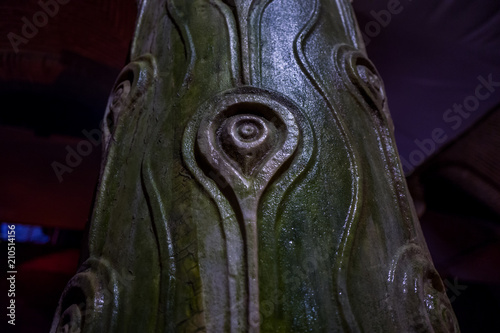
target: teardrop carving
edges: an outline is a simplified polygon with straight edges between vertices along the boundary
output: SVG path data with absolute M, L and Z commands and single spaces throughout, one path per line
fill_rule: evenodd
M 153 56 L 149 54 L 145 54 L 123 68 L 116 81 L 113 89 L 109 98 L 104 117 L 103 130 L 104 147 L 108 147 L 113 138 L 117 135 L 119 118 L 124 114 L 130 112 L 134 109 L 133 104 L 140 99 L 153 83 L 156 69 L 156 62 Z
M 394 128 L 387 103 L 383 82 L 373 63 L 360 51 L 355 49 L 348 45 L 343 44 L 335 48 L 334 52 L 335 63 L 338 67 L 338 71 L 344 78 L 344 82 L 349 82 L 348 87 L 359 101 L 367 103 L 370 108 L 374 110 L 382 117 L 385 124 L 394 132 Z
M 82 265 L 79 271 L 68 283 L 62 295 L 58 305 L 52 326 L 51 332 L 74 332 L 113 331 L 116 327 L 116 313 L 118 310 L 119 289 L 124 286 L 119 280 L 119 276 L 105 259 L 88 258 Z
M 223 99 L 214 105 L 216 111 L 203 119 L 198 130 L 197 143 L 201 154 L 216 174 L 220 174 L 231 187 L 240 201 L 248 195 L 247 190 L 261 194 L 269 181 L 296 149 L 299 137 L 299 128 L 292 113 L 284 106 L 277 101 L 258 95 L 242 94 Z
M 365 95 L 371 99 L 378 108 L 383 109 L 385 101 L 386 100 L 382 82 L 380 78 L 374 69 L 374 67 L 364 58 L 359 58 L 355 66 L 357 76 L 359 81 L 363 83 L 361 88 Z M 366 64 L 363 62 L 367 62 Z
M 258 210 L 261 197 L 268 186 L 284 170 L 287 163 L 294 155 L 301 139 L 301 132 L 295 116 L 298 112 L 298 108 L 284 97 L 276 93 L 253 87 L 240 87 L 220 94 L 202 105 L 185 131 L 183 150 L 184 158 L 190 170 L 196 175 L 202 173 L 216 183 L 221 193 L 231 205 L 237 218 L 246 256 L 241 260 L 245 263 L 247 299 L 246 314 L 250 332 L 258 332 L 260 324 L 259 319 L 258 224 Z M 194 145 L 198 152 L 195 166 L 192 158 Z M 213 193 L 216 200 L 224 200 L 222 196 Z M 210 192 L 214 191 L 207 187 Z
M 388 276 L 392 293 L 397 301 L 392 304 L 392 309 L 397 325 L 401 325 L 400 330 L 418 332 L 460 332 L 450 303 L 446 295 L 445 288 L 429 257 L 421 247 L 414 243 L 408 243 L 399 248 L 394 257 Z M 418 305 L 425 304 L 424 308 Z

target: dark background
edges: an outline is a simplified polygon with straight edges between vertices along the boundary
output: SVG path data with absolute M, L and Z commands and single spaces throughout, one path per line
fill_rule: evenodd
M 353 4 L 369 55 L 384 80 L 395 126 L 397 143 L 412 194 L 434 262 L 444 281 L 463 332 L 500 332 L 500 119 L 500 2 L 493 0 L 477 2 L 461 0 L 380 1 L 356 0 Z M 98 138 L 101 120 L 113 82 L 126 61 L 138 8 L 133 0 L 74 0 L 58 6 L 58 10 L 34 31 L 24 31 L 33 35 L 17 45 L 17 53 L 10 40 L 23 37 L 24 16 L 30 23 L 43 10 L 36 0 L 0 0 L 0 216 L 2 239 L 6 237 L 6 225 L 14 223 L 17 231 L 16 332 L 47 332 L 59 297 L 65 284 L 77 270 L 79 254 L 98 176 L 101 150 Z M 489 91 L 488 98 L 478 99 L 476 88 L 483 83 L 481 78 L 499 83 L 488 91 L 481 89 L 482 96 Z M 70 159 L 71 167 L 61 172 L 71 151 L 80 149 L 89 154 L 80 159 Z M 2 277 L 1 288 L 3 309 L 7 287 Z M 6 242 L 2 240 L 2 253 L 7 254 Z M 458 106 L 465 110 L 460 114 L 452 110 Z M 0 327 L 5 327 L 6 320 L 3 314 Z

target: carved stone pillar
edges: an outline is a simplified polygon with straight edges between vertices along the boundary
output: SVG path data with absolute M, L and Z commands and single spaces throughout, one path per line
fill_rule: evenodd
M 383 85 L 374 65 L 367 59 L 348 0 L 143 0 L 131 52 L 132 62 L 124 68 L 110 97 L 104 124 L 106 148 L 90 232 L 89 257 L 63 292 L 51 332 L 455 332 L 459 330 L 442 282 L 432 263 L 401 172 Z

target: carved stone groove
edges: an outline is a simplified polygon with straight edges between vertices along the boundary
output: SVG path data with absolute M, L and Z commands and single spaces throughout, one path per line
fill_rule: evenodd
M 184 153 L 187 164 L 194 173 L 204 172 L 215 184 L 231 205 L 238 219 L 245 249 L 246 257 L 241 259 L 246 263 L 246 276 L 249 304 L 247 309 L 252 331 L 258 328 L 259 299 L 258 240 L 258 213 L 261 196 L 286 162 L 294 156 L 302 136 L 295 115 L 300 112 L 298 108 L 277 93 L 249 87 L 244 87 L 224 92 L 202 106 L 186 131 L 184 142 Z M 192 146 L 189 142 L 195 142 L 200 155 L 198 158 L 192 156 Z M 191 163 L 195 158 L 197 163 Z M 192 138 L 196 133 L 196 139 Z

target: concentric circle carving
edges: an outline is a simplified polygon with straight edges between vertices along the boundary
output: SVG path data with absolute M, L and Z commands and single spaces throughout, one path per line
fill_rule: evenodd
M 208 164 L 212 172 L 222 176 L 226 183 L 230 184 L 237 196 L 242 196 L 247 189 L 251 188 L 258 193 L 261 193 L 274 174 L 279 170 L 286 160 L 292 156 L 298 144 L 300 135 L 298 125 L 293 114 L 286 105 L 268 95 L 250 94 L 232 94 L 220 96 L 209 104 L 210 111 L 206 113 L 199 126 L 196 142 L 202 157 Z
M 243 175 L 250 176 L 261 160 L 271 151 L 272 145 L 276 140 L 276 129 L 273 124 L 262 117 L 250 114 L 241 114 L 232 116 L 224 121 L 219 132 L 217 140 L 223 150 L 232 161 L 240 170 Z
M 392 305 L 392 308 L 396 322 L 400 327 L 400 331 L 423 332 L 459 332 L 450 303 L 445 293 L 445 289 L 438 273 L 433 266 L 431 261 L 420 246 L 411 243 L 401 247 L 398 251 L 393 261 L 388 280 L 390 283 L 392 296 L 395 301 Z
M 112 92 L 110 95 L 105 113 L 103 125 L 104 143 L 105 148 L 109 143 L 112 137 L 116 135 L 119 118 L 125 113 L 134 110 L 136 101 L 144 95 L 153 82 L 155 74 L 155 63 L 154 58 L 150 55 L 145 55 L 140 57 L 123 68 L 116 81 Z
M 340 45 L 334 49 L 334 59 L 337 67 L 344 80 L 351 91 L 361 103 L 366 103 L 382 117 L 387 126 L 393 130 L 393 125 L 386 99 L 385 89 L 381 78 L 373 63 L 361 52 L 347 45 Z
M 82 266 L 80 270 L 67 284 L 60 299 L 50 333 L 73 333 L 103 331 L 108 331 L 114 324 L 113 313 L 116 313 L 117 307 L 116 301 L 119 295 L 114 271 L 109 267 L 109 263 L 104 260 L 88 259 Z
M 385 95 L 382 80 L 374 70 L 372 66 L 364 63 L 365 58 L 364 60 L 357 59 L 355 66 L 356 67 L 357 75 L 361 82 L 363 82 L 363 88 L 366 90 L 365 95 L 369 96 L 377 105 L 383 107 L 385 100 Z

